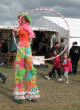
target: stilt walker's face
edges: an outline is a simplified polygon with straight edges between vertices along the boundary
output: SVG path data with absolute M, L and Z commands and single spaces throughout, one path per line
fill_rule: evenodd
M 21 16 L 19 16 L 18 19 L 18 21 L 20 25 L 23 24 L 28 23 L 28 21 L 25 17 Z
M 22 17 L 21 20 L 21 24 L 23 24 L 28 23 L 27 19 L 24 17 Z

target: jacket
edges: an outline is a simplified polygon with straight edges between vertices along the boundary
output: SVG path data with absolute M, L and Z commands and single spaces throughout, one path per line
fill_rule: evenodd
M 78 46 L 72 46 L 70 50 L 69 55 L 71 59 L 71 62 L 76 63 L 79 61 L 80 57 L 80 47 Z
M 72 72 L 72 64 L 70 60 L 70 59 L 65 60 L 64 58 L 62 65 L 63 65 L 63 69 L 64 73 L 66 71 Z
M 56 57 L 53 62 L 53 67 L 56 68 L 61 68 L 60 59 L 60 57 Z

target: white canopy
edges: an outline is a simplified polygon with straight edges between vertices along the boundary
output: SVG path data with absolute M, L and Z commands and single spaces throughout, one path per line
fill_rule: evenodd
M 53 30 L 58 31 L 58 29 L 61 33 L 61 37 L 63 33 L 63 37 L 64 36 L 66 35 L 66 31 L 68 30 L 67 26 L 63 19 L 60 17 L 55 17 L 47 16 L 43 16 L 38 20 L 37 21 L 34 26 L 33 29 L 34 30 L 41 30 L 39 29 L 43 30 L 47 30 L 52 31 Z M 67 20 L 70 30 L 71 37 L 74 37 L 79 38 L 80 36 L 80 19 L 68 18 L 64 18 Z M 12 29 L 15 27 L 13 26 L 4 26 L 0 25 L 0 29 Z M 61 30 L 60 28 L 61 26 Z
M 80 37 L 80 19 L 69 18 L 65 18 L 65 19 L 68 23 L 70 30 L 71 37 Z M 68 29 L 66 24 L 62 18 L 60 17 L 52 17 L 44 16 L 44 18 L 52 22 L 53 23 L 54 23 L 63 28 L 67 30 Z

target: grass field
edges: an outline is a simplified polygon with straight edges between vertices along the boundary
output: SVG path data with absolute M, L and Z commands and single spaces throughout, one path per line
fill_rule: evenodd
M 41 96 L 37 103 L 34 103 L 30 102 L 30 103 L 25 100 L 23 100 L 23 104 L 17 104 L 14 102 L 13 101 L 13 74 L 14 74 L 13 70 L 13 66 L 9 66 L 9 67 L 5 65 L 6 66 L 0 67 L 0 72 L 4 73 L 8 78 L 5 84 L 2 84 L 0 81 L 0 110 L 12 110 L 10 109 L 15 110 L 80 110 L 80 76 L 79 72 L 77 75 L 72 75 L 68 76 L 70 77 L 70 83 L 69 85 L 65 85 L 64 82 L 64 77 L 62 76 L 63 77 L 63 81 L 61 82 L 57 82 L 56 79 L 48 80 L 45 79 L 44 76 L 46 74 L 51 70 L 51 68 L 50 64 L 48 68 L 36 68 L 38 69 L 37 80 L 38 86 L 40 90 L 40 94 Z

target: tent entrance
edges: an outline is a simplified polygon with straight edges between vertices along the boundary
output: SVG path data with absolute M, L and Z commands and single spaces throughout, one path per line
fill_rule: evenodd
M 36 37 L 37 38 L 33 39 L 32 44 L 32 53 L 34 57 L 34 55 L 37 56 L 45 56 L 45 58 L 52 56 L 51 55 L 51 39 L 54 34 L 55 36 L 53 38 L 53 46 L 58 39 L 57 36 L 57 35 L 59 33 L 55 32 L 50 31 L 52 32 L 48 31 L 35 31 Z

